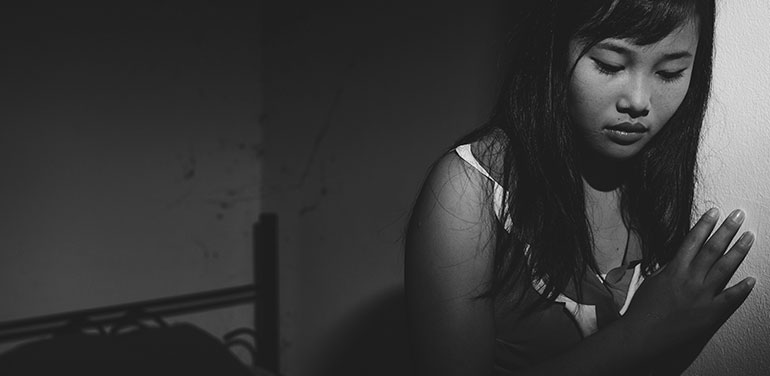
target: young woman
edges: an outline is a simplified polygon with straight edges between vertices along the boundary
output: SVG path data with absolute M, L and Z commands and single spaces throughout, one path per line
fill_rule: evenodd
M 753 244 L 753 234 L 744 232 L 733 247 L 726 249 L 739 230 L 745 214 L 734 210 L 709 238 L 719 218 L 717 209 L 708 210 L 691 229 L 698 143 L 710 86 L 715 5 L 713 0 L 537 0 L 516 21 L 510 67 L 493 115 L 486 125 L 466 137 L 434 164 L 414 207 L 407 234 L 405 281 L 415 372 L 419 375 L 571 375 L 676 374 L 687 368 L 713 334 L 749 294 L 754 284 L 752 277 L 726 289 L 726 284 Z

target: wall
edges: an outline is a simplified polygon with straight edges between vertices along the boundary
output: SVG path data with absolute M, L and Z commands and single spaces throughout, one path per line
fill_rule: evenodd
M 766 22 L 770 17 L 770 6 L 763 0 L 729 1 L 718 1 L 718 17 L 713 96 L 706 126 L 701 156 L 702 176 L 699 197 L 700 206 L 704 210 L 711 206 L 719 206 L 725 215 L 735 208 L 743 208 L 748 216 L 743 228 L 754 231 L 757 236 L 754 246 L 734 278 L 733 283 L 751 275 L 758 280 L 755 289 L 744 304 L 714 337 L 687 373 L 689 375 L 765 375 L 770 373 L 770 361 L 767 357 L 770 334 L 768 311 L 770 307 L 770 255 L 768 251 L 770 232 L 767 227 L 770 222 L 770 196 L 767 191 L 770 181 L 767 172 L 770 168 L 770 150 L 766 147 L 770 139 L 770 117 L 767 96 L 770 91 L 770 68 L 766 65 L 770 58 L 770 28 Z
M 253 282 L 251 228 L 261 209 L 259 188 L 261 181 L 259 113 L 260 105 L 256 1 L 230 1 L 213 5 L 203 1 L 132 2 L 84 3 L 74 2 L 2 9 L 0 24 L 2 51 L 0 75 L 0 173 L 0 250 L 0 321 L 247 284 Z M 245 306 L 172 319 L 191 321 L 216 334 L 253 323 L 250 307 Z
M 268 2 L 264 4 L 265 108 L 265 167 L 264 208 L 279 213 L 280 242 L 282 369 L 286 375 L 402 374 L 405 359 L 402 286 L 402 232 L 408 212 L 429 166 L 455 139 L 485 119 L 487 113 L 494 71 L 495 11 L 492 0 L 467 8 L 453 2 L 432 3 L 423 1 L 361 2 L 347 1 L 307 2 Z
M 406 217 L 429 164 L 457 138 L 483 121 L 490 107 L 496 70 L 495 55 L 501 39 L 499 22 L 513 10 L 510 3 L 489 0 L 470 7 L 454 2 L 355 2 L 351 1 L 268 3 L 264 6 L 263 41 L 265 80 L 265 167 L 264 208 L 280 215 L 280 240 L 282 371 L 288 375 L 370 375 L 403 374 L 405 361 L 401 287 L 403 259 L 401 237 Z M 755 250 L 737 274 L 757 276 L 759 283 L 744 307 L 720 331 L 688 373 L 693 375 L 766 374 L 770 367 L 763 355 L 767 330 L 768 284 L 763 278 L 770 261 L 766 255 L 768 206 L 764 171 L 768 169 L 766 98 L 770 75 L 766 71 L 768 34 L 768 7 L 759 0 L 721 2 L 714 99 L 704 139 L 700 207 L 716 202 L 725 212 L 738 205 L 749 212 L 746 226 L 758 234 Z

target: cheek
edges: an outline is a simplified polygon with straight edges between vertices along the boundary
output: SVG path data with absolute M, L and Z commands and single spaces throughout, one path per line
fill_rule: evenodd
M 578 61 L 570 81 L 569 94 L 569 110 L 575 125 L 585 131 L 593 133 L 605 122 L 614 117 L 615 104 L 612 97 L 616 94 L 612 84 L 612 78 L 598 73 L 594 67 L 594 63 L 590 61 L 586 56 Z
M 661 125 L 665 125 L 677 110 L 683 101 L 687 93 L 689 85 L 689 78 L 687 81 L 678 86 L 663 89 L 658 96 L 660 99 L 658 106 L 660 109 L 660 113 L 659 113 Z
M 590 114 L 584 113 L 587 106 L 585 102 L 585 97 L 583 93 L 576 87 L 572 87 L 569 93 L 568 102 L 568 109 L 570 117 L 574 124 L 581 128 L 585 118 Z
M 577 126 L 584 129 L 594 127 L 598 124 L 607 110 L 608 106 L 611 107 L 607 98 L 608 91 L 606 86 L 596 85 L 589 81 L 577 81 L 581 78 L 577 77 L 573 80 L 570 88 L 568 105 L 570 114 Z
M 589 83 L 582 73 L 580 65 L 579 64 L 570 82 L 568 101 L 569 111 L 574 121 L 581 123 L 581 119 L 590 114 L 592 95 Z

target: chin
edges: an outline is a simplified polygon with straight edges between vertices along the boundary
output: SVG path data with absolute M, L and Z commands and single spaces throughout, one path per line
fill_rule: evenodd
M 619 161 L 626 161 L 631 159 L 639 154 L 643 148 L 644 145 L 639 145 L 635 144 L 631 145 L 620 145 L 614 144 L 606 148 L 601 151 L 599 154 L 606 158 Z
M 610 140 L 605 137 L 593 137 L 586 140 L 582 145 L 583 150 L 591 155 L 595 158 L 603 159 L 609 162 L 613 161 L 618 162 L 623 162 L 632 159 L 642 152 L 649 139 L 645 138 L 633 143 L 623 145 Z
M 626 146 L 614 145 L 614 147 L 608 150 L 603 151 L 604 156 L 610 159 L 621 161 L 626 161 L 631 159 L 638 155 L 642 150 L 642 146 L 630 145 Z

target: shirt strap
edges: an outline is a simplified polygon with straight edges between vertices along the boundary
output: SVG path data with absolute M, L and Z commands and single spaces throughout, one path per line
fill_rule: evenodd
M 471 144 L 464 144 L 454 148 L 459 157 L 490 180 L 493 184 L 493 202 L 495 214 L 502 223 L 500 215 L 503 205 L 503 197 L 504 189 L 478 161 L 472 153 Z M 512 226 L 512 221 L 509 216 L 505 221 L 505 229 L 509 232 Z

